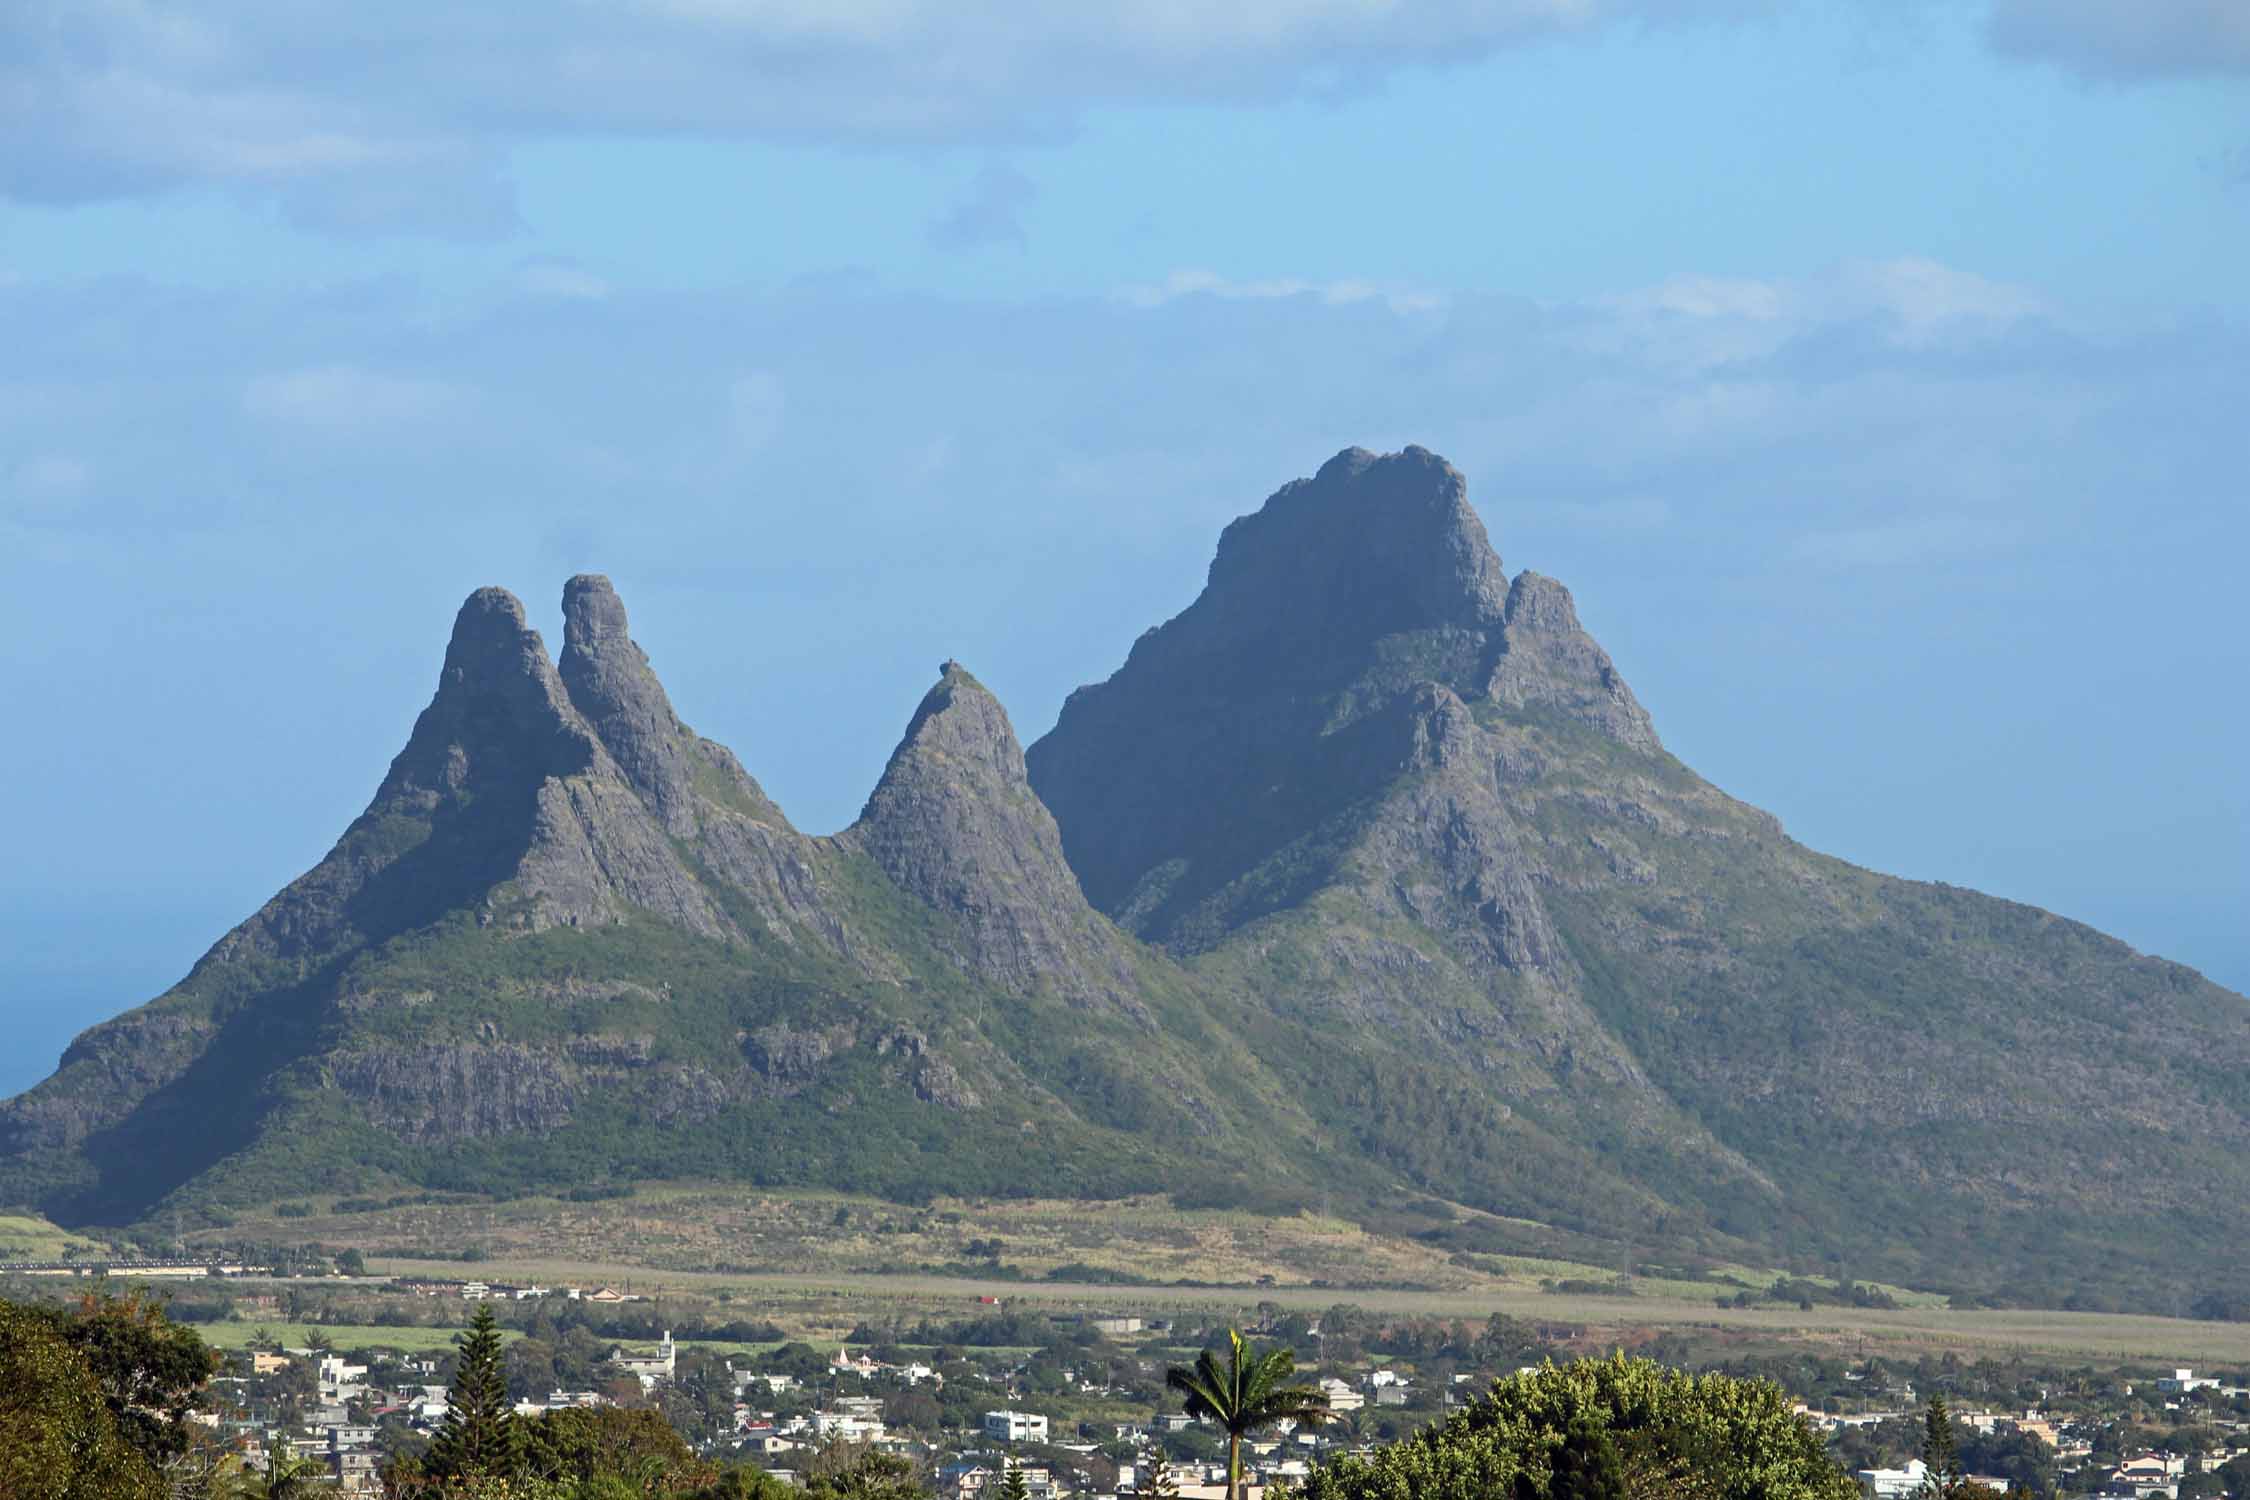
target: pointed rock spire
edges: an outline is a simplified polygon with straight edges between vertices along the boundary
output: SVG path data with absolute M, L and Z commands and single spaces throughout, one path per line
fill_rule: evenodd
M 960 920 L 966 942 L 958 957 L 970 971 L 1019 991 L 1050 987 L 1079 998 L 1124 995 L 1131 976 L 1125 941 L 1088 906 L 1065 859 L 1055 821 L 1028 785 L 1023 752 L 1001 703 L 958 662 L 948 660 L 918 707 L 857 823 L 840 838 L 873 859 L 896 884 L 921 901 Z
M 377 795 L 378 802 L 394 796 L 417 800 L 458 793 L 471 782 L 522 784 L 552 775 L 571 775 L 589 768 L 596 748 L 572 709 L 538 633 L 528 626 L 521 602 L 505 588 L 484 587 L 471 594 L 457 613 L 437 691 Z
M 698 737 L 679 720 L 645 653 L 632 639 L 625 607 L 606 575 L 581 573 L 566 582 L 563 597 L 565 641 L 558 672 L 570 699 L 594 730 L 633 787 L 674 835 L 691 836 L 700 825 L 698 795 L 769 822 L 779 818 L 769 799 L 729 752 Z
M 304 960 L 382 939 L 462 909 L 491 908 L 504 885 L 512 920 L 534 927 L 599 925 L 638 910 L 659 912 L 692 932 L 719 937 L 726 925 L 686 871 L 570 696 L 517 598 L 505 589 L 487 586 L 471 594 L 457 615 L 436 692 L 370 804 L 318 866 L 294 882 L 212 951 L 218 961 L 248 951 Z

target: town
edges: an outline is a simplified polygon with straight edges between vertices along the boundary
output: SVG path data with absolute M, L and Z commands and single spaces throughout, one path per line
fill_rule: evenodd
M 904 1460 L 940 1500 L 987 1500 L 1018 1481 L 1033 1500 L 1162 1495 L 1218 1500 L 1227 1492 L 1224 1441 L 1166 1388 L 1166 1371 L 1226 1336 L 1227 1321 L 1130 1310 L 1069 1312 L 984 1296 L 967 1318 L 873 1318 L 820 1345 L 720 1300 L 660 1289 L 421 1277 L 330 1279 L 321 1292 L 231 1277 L 222 1294 L 173 1293 L 182 1317 L 224 1316 L 200 1326 L 225 1351 L 225 1368 L 190 1421 L 253 1469 L 314 1467 L 345 1493 L 377 1494 L 387 1465 L 422 1452 L 445 1421 L 457 1357 L 450 1330 L 485 1308 L 503 1332 L 508 1397 L 522 1418 L 575 1410 L 642 1412 L 669 1425 L 699 1456 L 749 1464 L 787 1484 L 841 1454 L 878 1453 Z M 1947 1402 L 1968 1476 L 1994 1492 L 2107 1500 L 2240 1500 L 2250 1493 L 2250 1375 L 2185 1367 L 2058 1365 L 2022 1356 L 1973 1360 L 1776 1348 L 1713 1351 L 1670 1333 L 1632 1350 L 1637 1355 L 1774 1381 L 1870 1500 L 1903 1500 L 1930 1492 L 1919 1450 L 1929 1398 Z M 1392 1442 L 1466 1407 L 1504 1376 L 1599 1351 L 1584 1329 L 1493 1315 L 1482 1322 L 1377 1315 L 1343 1301 L 1315 1315 L 1261 1303 L 1243 1331 L 1260 1345 L 1291 1350 L 1299 1377 L 1321 1393 L 1330 1421 L 1278 1421 L 1245 1446 L 1247 1493 L 1302 1485 L 1320 1465 Z M 300 1337 L 273 1337 L 258 1320 L 286 1321 Z

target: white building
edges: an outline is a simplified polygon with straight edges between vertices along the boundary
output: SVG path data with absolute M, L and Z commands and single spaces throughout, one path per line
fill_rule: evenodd
M 1870 1468 L 1858 1471 L 1856 1476 L 1863 1490 L 1871 1500 L 1907 1500 L 1921 1491 L 1927 1483 L 1927 1467 L 1921 1459 L 1912 1459 L 1901 1469 Z
M 1319 1388 L 1328 1399 L 1329 1409 L 1334 1412 L 1343 1413 L 1361 1410 L 1365 1405 L 1365 1397 L 1352 1385 L 1341 1379 L 1330 1377 L 1319 1380 Z
M 652 1389 L 658 1382 L 672 1380 L 676 1366 L 676 1348 L 671 1332 L 666 1330 L 654 1356 L 627 1354 L 621 1347 L 613 1351 L 612 1359 L 624 1372 L 637 1378 L 645 1391 Z
M 1856 1477 L 1869 1500 L 1911 1500 L 1923 1492 L 1928 1482 L 1928 1467 L 1919 1459 L 1912 1459 L 1901 1469 L 1865 1469 L 1858 1471 Z M 2004 1494 L 2010 1486 L 2007 1479 L 1994 1476 L 1968 1476 L 1977 1484 Z
M 2217 1389 L 2220 1383 L 2216 1378 L 2196 1375 L 2191 1367 L 2178 1367 L 2171 1376 L 2160 1378 L 2156 1383 L 2161 1392 L 2172 1394 L 2184 1394 L 2200 1389 Z
M 813 1414 L 811 1425 L 814 1433 L 823 1438 L 849 1443 L 869 1443 L 881 1441 L 886 1435 L 885 1425 L 880 1418 L 860 1412 L 836 1410 L 822 1410 Z
M 368 1366 L 347 1363 L 341 1356 L 330 1354 L 320 1360 L 317 1369 L 317 1382 L 322 1400 L 332 1402 L 348 1401 L 364 1392 L 363 1378 L 368 1372 Z
M 1048 1418 L 1042 1414 L 1001 1410 L 984 1412 L 982 1419 L 983 1432 L 988 1436 L 1011 1442 L 1029 1441 L 1043 1443 L 1049 1440 Z

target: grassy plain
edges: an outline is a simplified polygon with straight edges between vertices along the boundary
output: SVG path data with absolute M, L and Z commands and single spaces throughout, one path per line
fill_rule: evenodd
M 933 1272 L 972 1277 L 1003 1265 L 1016 1274 L 994 1280 L 1042 1279 L 1061 1269 L 1077 1280 L 1315 1287 L 1458 1291 L 1530 1291 L 1560 1280 L 1620 1280 L 1635 1293 L 1692 1300 L 1773 1283 L 1781 1271 L 1743 1266 L 1711 1266 L 1699 1281 L 1666 1274 L 1622 1276 L 1618 1268 L 1523 1255 L 1457 1252 L 1401 1234 L 1384 1234 L 1343 1218 L 1309 1213 L 1276 1216 L 1221 1209 L 1182 1209 L 1161 1194 L 1113 1200 L 939 1198 L 922 1207 L 824 1191 L 699 1184 L 641 1186 L 631 1197 L 580 1203 L 546 1196 L 473 1203 L 415 1203 L 347 1213 L 353 1199 L 309 1198 L 288 1204 L 289 1213 L 241 1214 L 228 1229 L 198 1236 L 213 1244 L 240 1238 L 350 1245 L 378 1258 L 441 1262 L 473 1250 L 481 1263 L 534 1261 L 624 1267 L 643 1278 L 676 1273 L 891 1275 Z M 1942 1303 L 1934 1296 L 1891 1287 L 1901 1302 Z M 1461 1223 L 1499 1222 L 1470 1209 L 1453 1209 Z
M 1585 1350 L 1636 1346 L 1665 1333 L 1699 1334 L 1725 1344 L 1815 1346 L 1896 1354 L 1954 1352 L 1970 1357 L 2019 1353 L 2102 1363 L 2189 1362 L 2250 1365 L 2250 1325 L 2131 1315 L 2037 1311 L 1956 1310 L 1939 1306 L 1887 1309 L 1718 1308 L 1709 1302 L 1642 1296 L 1628 1298 L 1495 1290 L 1431 1292 L 1376 1289 L 1116 1286 L 969 1280 L 927 1275 L 669 1273 L 654 1281 L 627 1265 L 542 1259 L 487 1264 L 482 1275 L 592 1284 L 637 1276 L 650 1293 L 728 1294 L 730 1311 L 768 1318 L 825 1345 L 859 1322 L 897 1318 L 962 1319 L 991 1308 L 979 1299 L 1061 1313 L 1113 1312 L 1250 1319 L 1263 1303 L 1312 1313 L 1344 1301 L 1374 1312 L 1481 1320 L 1496 1312 L 1561 1331 Z M 373 1267 L 401 1274 L 446 1274 L 444 1263 L 396 1262 Z
M 1481 1320 L 1495 1311 L 1543 1325 L 1554 1337 L 1588 1350 L 1638 1346 L 1667 1335 L 1725 1348 L 1794 1346 L 1895 1353 L 2028 1354 L 2097 1362 L 2250 1363 L 2250 1325 L 2125 1315 L 1950 1309 L 1941 1297 L 1891 1287 L 1899 1309 L 1714 1305 L 1744 1286 L 1766 1286 L 1784 1273 L 1739 1265 L 1643 1275 L 1565 1260 L 1459 1252 L 1330 1217 L 1180 1209 L 1161 1196 L 1111 1201 L 940 1199 L 921 1207 L 814 1190 L 675 1184 L 641 1188 L 633 1197 L 581 1203 L 545 1197 L 338 1212 L 335 1199 L 302 1199 L 203 1236 L 213 1242 L 246 1237 L 360 1248 L 376 1273 L 628 1288 L 644 1294 L 723 1298 L 730 1315 L 774 1321 L 793 1337 L 831 1348 L 860 1322 L 960 1319 L 991 1309 L 985 1298 L 1061 1312 L 1113 1311 L 1251 1319 L 1261 1303 L 1313 1312 L 1344 1301 L 1375 1311 Z M 369 1344 L 450 1339 L 450 1329 L 366 1329 Z M 1587 1294 L 1588 1283 L 1620 1294 Z

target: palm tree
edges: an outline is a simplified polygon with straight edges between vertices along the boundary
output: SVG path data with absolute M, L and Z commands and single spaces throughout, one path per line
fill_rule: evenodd
M 1294 1354 L 1284 1346 L 1259 1355 L 1235 1329 L 1229 1328 L 1229 1360 L 1224 1368 L 1212 1349 L 1202 1351 L 1193 1370 L 1176 1366 L 1167 1370 L 1166 1386 L 1184 1393 L 1186 1414 L 1211 1420 L 1228 1434 L 1228 1500 L 1243 1500 L 1242 1445 L 1244 1436 L 1287 1419 L 1316 1425 L 1332 1418 L 1326 1395 L 1315 1387 L 1283 1384 L 1294 1371 Z

